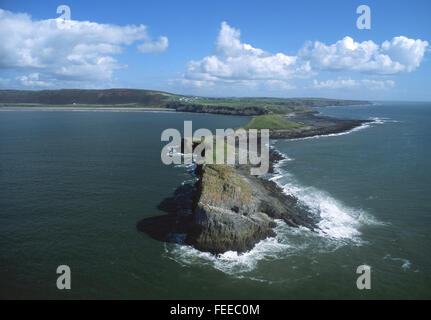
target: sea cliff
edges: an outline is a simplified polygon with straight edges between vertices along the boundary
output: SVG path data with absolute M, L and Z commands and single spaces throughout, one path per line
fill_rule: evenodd
M 281 220 L 293 227 L 305 227 L 311 230 L 317 229 L 320 219 L 294 197 L 285 193 L 276 183 L 263 177 L 250 175 L 250 165 L 228 165 L 202 164 L 195 166 L 193 173 L 197 179 L 196 183 L 179 187 L 172 197 L 166 199 L 159 205 L 159 209 L 168 213 L 167 215 L 148 218 L 138 222 L 138 229 L 157 240 L 190 245 L 199 250 L 219 254 L 228 251 L 244 252 L 250 250 L 260 241 L 266 238 L 275 236 L 274 228 L 277 224 L 277 220 Z M 270 123 L 278 129 L 270 128 L 270 138 L 301 138 L 319 135 L 341 133 L 358 127 L 370 121 L 366 120 L 343 120 L 319 116 L 312 113 L 290 115 L 288 120 L 280 116 L 262 116 L 249 124 L 246 129 L 252 129 L 254 125 Z M 274 165 L 285 158 L 274 149 L 270 149 L 270 162 L 269 173 L 274 172 Z
M 138 229 L 146 233 L 157 240 L 181 243 L 194 246 L 196 249 L 217 254 L 229 251 L 245 252 L 253 248 L 256 243 L 268 237 L 276 236 L 273 229 L 276 225 L 275 219 L 279 219 L 294 227 L 302 226 L 314 230 L 319 218 L 314 216 L 293 197 L 284 193 L 282 189 L 273 182 L 266 179 L 250 175 L 249 165 L 234 166 L 206 164 L 196 166 L 195 172 L 198 181 L 193 185 L 183 186 L 178 189 L 173 197 L 166 199 L 160 204 L 159 209 L 168 212 L 168 215 L 144 219 L 138 223 Z M 270 156 L 273 164 L 283 158 L 273 149 Z

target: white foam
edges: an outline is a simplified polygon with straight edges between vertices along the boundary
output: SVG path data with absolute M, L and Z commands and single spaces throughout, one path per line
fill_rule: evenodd
M 298 138 L 290 139 L 288 140 L 294 141 L 303 140 L 316 139 L 328 137 L 334 137 L 346 135 L 365 129 L 370 127 L 370 124 L 375 123 L 373 122 L 369 123 L 364 123 L 359 126 L 347 131 L 342 132 L 338 133 L 334 133 L 330 134 L 319 135 L 307 137 Z
M 301 202 L 309 207 L 314 213 L 319 214 L 322 220 L 318 224 L 320 230 L 312 231 L 304 227 L 296 228 L 291 227 L 281 220 L 276 220 L 277 226 L 274 230 L 277 236 L 268 238 L 257 243 L 253 249 L 247 252 L 240 254 L 234 251 L 229 251 L 217 256 L 209 253 L 200 251 L 188 246 L 173 244 L 166 245 L 166 253 L 167 257 L 185 266 L 200 265 L 208 265 L 218 270 L 237 277 L 246 277 L 252 280 L 266 281 L 267 279 L 255 279 L 246 276 L 249 272 L 255 269 L 261 261 L 268 261 L 287 258 L 292 255 L 303 254 L 309 249 L 312 253 L 331 252 L 345 245 L 361 245 L 365 243 L 361 238 L 359 229 L 361 225 L 378 223 L 373 217 L 361 210 L 348 207 L 325 193 L 314 188 L 300 186 L 290 182 L 284 188 L 285 192 L 296 196 Z M 279 174 L 280 179 L 287 176 Z
M 312 232 L 304 228 L 293 229 L 288 226 L 282 220 L 276 220 L 277 225 L 275 229 L 276 237 L 264 239 L 256 244 L 252 250 L 240 254 L 235 251 L 229 251 L 217 256 L 210 253 L 197 250 L 190 246 L 186 246 L 175 244 L 167 244 L 165 248 L 165 252 L 169 258 L 185 266 L 189 266 L 198 264 L 203 265 L 209 265 L 220 271 L 233 275 L 240 276 L 255 269 L 259 261 L 268 260 L 274 260 L 287 257 L 309 246 L 303 243 L 299 245 L 295 245 L 289 241 L 289 236 L 293 236 L 299 232 L 304 234 Z
M 398 261 L 402 262 L 401 268 L 405 271 L 407 271 L 411 266 L 411 262 L 407 259 L 403 258 L 399 258 L 393 257 L 389 254 L 386 254 L 383 259 L 389 259 L 393 261 Z
M 374 117 L 370 119 L 370 120 L 374 121 L 371 123 L 377 124 L 394 123 L 398 123 L 401 121 L 390 119 L 392 118 L 378 117 Z
M 275 176 L 269 179 L 269 181 L 275 181 L 280 179 L 283 178 L 283 175 L 279 175 Z
M 274 141 L 273 142 L 270 147 L 277 153 L 283 157 L 283 159 L 278 162 L 285 161 L 292 161 L 293 159 L 291 158 L 286 154 L 274 148 L 274 143 L 275 145 L 276 140 Z
M 377 224 L 379 223 L 370 215 L 360 209 L 356 209 L 346 206 L 325 192 L 312 187 L 305 187 L 296 182 L 294 176 L 289 173 L 285 170 L 281 168 L 281 163 L 278 163 L 274 166 L 275 170 L 275 175 L 272 179 L 282 188 L 284 192 L 297 198 L 300 202 L 311 210 L 311 211 L 322 219 L 318 225 L 320 229 L 318 232 L 321 236 L 326 236 L 336 239 L 354 241 L 352 242 L 361 243 L 359 228 L 361 224 Z
M 294 196 L 299 199 L 300 202 L 306 206 L 315 214 L 321 218 L 321 220 L 318 224 L 319 229 L 318 232 L 321 236 L 327 236 L 336 239 L 352 241 L 361 244 L 360 233 L 358 229 L 362 222 L 360 217 L 366 215 L 362 210 L 350 208 L 344 205 L 326 193 L 317 189 L 310 187 L 301 187 L 292 183 L 288 183 L 282 188 L 286 193 Z
M 275 167 L 276 177 L 280 177 L 274 181 L 281 187 L 286 194 L 296 197 L 300 203 L 309 208 L 310 211 L 322 219 L 318 224 L 319 229 L 318 233 L 322 236 L 345 241 L 353 242 L 359 244 L 363 242 L 360 237 L 359 227 L 362 225 L 373 225 L 382 224 L 373 217 L 361 209 L 352 208 L 345 205 L 325 192 L 313 187 L 306 187 L 301 185 L 295 180 L 294 176 L 287 172 L 278 165 Z
M 325 193 L 313 188 L 304 188 L 289 184 L 286 191 L 295 196 L 314 211 L 319 213 L 322 219 L 318 225 L 320 229 L 314 232 L 304 227 L 296 228 L 289 227 L 283 220 L 276 220 L 277 226 L 274 230 L 277 236 L 268 238 L 257 243 L 253 249 L 247 252 L 240 254 L 234 251 L 229 251 L 217 256 L 206 252 L 202 252 L 189 246 L 174 244 L 166 245 L 166 256 L 184 266 L 207 265 L 228 274 L 238 277 L 246 277 L 252 280 L 267 281 L 269 279 L 255 279 L 247 276 L 249 272 L 253 271 L 261 261 L 268 261 L 288 258 L 293 255 L 303 254 L 309 249 L 312 253 L 331 252 L 345 245 L 361 245 L 365 242 L 360 238 L 359 226 L 374 223 L 373 219 L 366 213 L 360 210 L 347 207 Z
M 391 118 L 381 118 L 375 117 L 368 120 L 372 120 L 372 122 L 364 123 L 359 126 L 347 131 L 342 132 L 338 133 L 319 135 L 307 137 L 298 138 L 290 139 L 288 140 L 294 141 L 303 140 L 316 139 L 328 137 L 334 137 L 346 135 L 362 130 L 369 128 L 374 124 L 383 124 L 392 122 L 393 123 L 397 123 L 400 121 L 389 119 Z
M 365 243 L 361 236 L 360 227 L 364 225 L 381 224 L 363 210 L 347 206 L 327 193 L 312 187 L 306 187 L 299 184 L 292 175 L 281 168 L 282 160 L 275 165 L 275 175 L 269 179 L 280 185 L 286 193 L 295 196 L 304 205 L 321 218 L 318 224 L 319 229 L 314 232 L 304 227 L 296 228 L 291 227 L 281 220 L 276 220 L 277 226 L 274 230 L 277 236 L 258 242 L 253 249 L 245 253 L 239 254 L 231 250 L 218 256 L 196 250 L 192 247 L 175 244 L 166 245 L 166 254 L 168 258 L 172 259 L 185 266 L 206 265 L 236 277 L 246 277 L 251 280 L 262 281 L 269 281 L 266 276 L 262 279 L 248 273 L 257 267 L 260 262 L 287 258 L 293 255 L 312 255 L 324 252 L 331 252 L 345 245 L 361 245 Z M 287 155 L 280 153 L 286 157 L 285 161 L 292 161 Z

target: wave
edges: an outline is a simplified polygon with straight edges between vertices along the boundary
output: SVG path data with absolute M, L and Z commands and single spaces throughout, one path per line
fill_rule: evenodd
M 294 256 L 306 256 L 315 260 L 318 254 L 332 252 L 346 245 L 360 246 L 367 243 L 361 237 L 360 226 L 369 225 L 381 224 L 363 210 L 348 207 L 324 192 L 314 188 L 302 186 L 295 182 L 294 177 L 281 168 L 279 162 L 275 167 L 276 172 L 271 179 L 280 186 L 287 193 L 295 196 L 314 213 L 318 214 L 322 218 L 318 225 L 320 229 L 314 232 L 304 227 L 296 228 L 291 227 L 281 220 L 276 220 L 277 225 L 275 229 L 276 237 L 268 238 L 257 243 L 253 249 L 240 255 L 232 250 L 220 255 L 216 255 L 206 252 L 202 252 L 192 247 L 178 244 L 165 244 L 165 254 L 167 258 L 171 259 L 184 266 L 207 266 L 235 277 L 258 281 L 273 282 L 269 275 L 256 276 L 256 270 L 261 263 L 285 259 Z
M 342 132 L 336 133 L 319 135 L 307 137 L 290 139 L 288 140 L 292 141 L 296 141 L 303 140 L 316 139 L 328 137 L 334 137 L 346 135 L 362 130 L 372 127 L 372 125 L 376 125 L 388 123 L 399 123 L 400 121 L 389 119 L 391 118 L 384 118 L 375 117 L 367 119 L 372 121 L 370 122 L 361 124 L 361 125 L 350 130 Z
M 302 140 L 317 139 L 327 137 L 333 137 L 346 135 L 371 127 L 372 124 L 377 123 L 373 121 L 373 122 L 368 123 L 364 123 L 359 126 L 347 131 L 337 133 L 318 135 L 308 137 L 304 137 L 300 138 L 289 139 L 289 141 L 297 141 Z
M 275 229 L 276 236 L 272 238 L 268 238 L 257 243 L 253 249 L 247 252 L 240 254 L 234 251 L 229 251 L 219 255 L 215 255 L 207 252 L 202 252 L 190 246 L 186 246 L 177 244 L 165 244 L 165 255 L 169 258 L 184 266 L 192 266 L 196 265 L 209 266 L 225 273 L 239 277 L 243 277 L 249 272 L 254 270 L 260 262 L 282 259 L 299 253 L 309 247 L 310 242 L 302 241 L 304 237 L 314 237 L 313 232 L 305 228 L 292 228 L 281 220 L 275 220 L 277 224 Z M 268 281 L 268 279 L 256 278 L 251 280 Z M 300 237 L 302 240 L 298 241 Z
M 238 278 L 245 278 L 256 281 L 273 282 L 269 275 L 256 276 L 256 270 L 259 265 L 266 262 L 289 258 L 295 255 L 311 258 L 311 263 L 316 263 L 316 255 L 327 252 L 332 252 L 346 245 L 360 246 L 368 243 L 361 238 L 361 227 L 365 225 L 382 225 L 373 216 L 361 209 L 349 207 L 326 192 L 313 187 L 304 186 L 297 182 L 294 176 L 282 167 L 285 162 L 294 161 L 281 151 L 275 150 L 286 157 L 274 165 L 274 173 L 268 178 L 282 188 L 286 194 L 294 196 L 313 213 L 322 218 L 318 224 L 319 229 L 314 232 L 304 227 L 296 228 L 291 227 L 281 220 L 276 220 L 275 237 L 263 240 L 256 244 L 252 250 L 241 254 L 233 251 L 229 251 L 219 255 L 199 251 L 190 246 L 175 244 L 165 244 L 165 254 L 167 258 L 171 259 L 184 266 L 208 266 Z M 348 133 L 368 127 L 372 123 L 353 129 Z M 270 146 L 274 149 L 274 140 Z
M 312 213 L 321 218 L 321 220 L 318 224 L 319 229 L 318 233 L 322 236 L 351 243 L 360 244 L 364 242 L 360 237 L 361 234 L 359 230 L 360 226 L 365 225 L 377 225 L 382 224 L 364 210 L 349 207 L 345 205 L 340 201 L 334 198 L 326 192 L 313 187 L 307 187 L 302 185 L 297 182 L 294 176 L 281 167 L 282 163 L 280 162 L 274 165 L 275 178 L 273 181 L 282 188 L 284 192 L 297 198 L 299 202 L 309 209 Z
M 411 266 L 411 261 L 407 259 L 403 258 L 398 258 L 392 257 L 390 254 L 386 254 L 383 259 L 386 260 L 390 260 L 400 262 L 402 263 L 401 268 L 404 270 L 402 271 L 407 271 Z
M 285 193 L 294 196 L 315 215 L 319 216 L 321 220 L 318 224 L 319 230 L 316 231 L 322 236 L 331 238 L 346 243 L 353 243 L 358 245 L 364 243 L 360 236 L 359 228 L 363 225 L 370 225 L 381 224 L 373 218 L 373 217 L 363 210 L 349 207 L 334 198 L 327 193 L 312 187 L 304 187 L 294 182 L 290 182 L 283 185 L 283 189 Z
M 391 119 L 392 118 L 378 117 L 374 117 L 369 119 L 373 121 L 372 123 L 377 124 L 394 123 L 400 123 L 400 121 Z

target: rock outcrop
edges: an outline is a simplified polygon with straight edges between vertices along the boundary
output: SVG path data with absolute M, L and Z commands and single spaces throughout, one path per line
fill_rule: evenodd
M 273 229 L 276 225 L 275 219 L 280 219 L 295 227 L 302 225 L 314 230 L 317 220 L 306 209 L 301 207 L 295 198 L 287 195 L 273 182 L 250 175 L 248 166 L 233 167 L 225 165 L 199 165 L 195 170 L 198 180 L 194 186 L 183 186 L 179 188 L 172 198 L 168 198 L 160 204 L 159 209 L 169 212 L 168 215 L 144 219 L 138 224 L 138 228 L 158 240 L 170 242 L 178 242 L 194 246 L 196 249 L 217 254 L 229 251 L 245 252 L 253 248 L 256 243 L 266 238 L 276 236 Z
M 192 220 L 194 227 L 185 240 L 199 250 L 215 253 L 221 253 L 230 250 L 241 252 L 249 250 L 259 241 L 276 234 L 272 229 L 276 224 L 268 215 L 260 211 L 260 203 L 254 195 L 254 190 L 233 168 L 223 165 L 206 165 L 201 168 L 200 179 L 197 184 L 197 191 Z
M 266 179 L 250 175 L 250 165 L 238 165 L 234 166 L 206 164 L 196 166 L 195 173 L 198 180 L 194 185 L 187 185 L 179 187 L 173 197 L 166 199 L 159 205 L 159 209 L 169 213 L 163 216 L 147 218 L 138 223 L 138 229 L 146 233 L 157 240 L 191 245 L 199 250 L 218 254 L 228 251 L 244 252 L 253 248 L 256 243 L 268 237 L 275 236 L 276 219 L 282 220 L 292 227 L 304 226 L 312 230 L 316 228 L 320 217 L 314 216 L 308 208 L 302 206 L 295 197 L 285 194 L 281 188 L 274 182 Z M 367 120 L 343 120 L 306 113 L 289 116 L 298 121 L 309 124 L 298 128 L 294 128 L 290 130 L 270 130 L 270 138 L 298 138 L 343 132 L 354 128 L 370 121 Z M 283 155 L 271 149 L 269 173 L 274 173 L 274 164 L 283 159 Z M 184 139 L 181 144 L 181 151 L 184 152 L 185 144 Z M 197 142 L 192 141 L 192 149 L 196 148 Z
M 362 125 L 372 122 L 371 120 L 363 120 L 341 119 L 316 114 L 316 112 L 306 112 L 302 113 L 296 113 L 286 116 L 287 119 L 300 122 L 308 125 L 298 128 L 294 128 L 287 130 L 270 130 L 270 139 L 290 139 L 301 138 L 324 135 L 335 134 L 349 131 Z

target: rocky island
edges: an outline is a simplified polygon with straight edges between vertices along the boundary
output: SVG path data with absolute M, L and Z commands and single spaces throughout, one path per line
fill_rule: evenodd
M 274 228 L 278 219 L 293 227 L 302 226 L 314 231 L 320 219 L 294 197 L 285 193 L 276 183 L 263 177 L 250 175 L 250 165 L 225 165 L 203 164 L 194 166 L 193 173 L 198 181 L 194 184 L 181 186 L 176 191 L 173 197 L 166 199 L 159 205 L 159 209 L 168 213 L 167 215 L 153 217 L 142 220 L 138 224 L 139 230 L 160 241 L 173 242 L 192 246 L 199 250 L 219 254 L 228 251 L 244 252 L 253 248 L 256 243 L 266 238 L 275 236 Z M 311 113 L 289 115 L 290 120 L 278 115 L 266 115 L 255 117 L 244 129 L 270 129 L 270 138 L 299 138 L 325 134 L 340 133 L 370 122 L 366 120 L 343 120 L 319 116 Z M 270 172 L 273 172 L 275 164 L 285 158 L 272 148 L 270 154 Z
M 319 217 L 314 215 L 295 198 L 287 194 L 274 182 L 264 178 L 250 175 L 250 165 L 220 165 L 205 164 L 195 166 L 193 173 L 196 177 L 196 183 L 182 186 L 177 189 L 173 196 L 161 202 L 158 208 L 168 214 L 144 219 L 137 224 L 139 230 L 160 241 L 173 242 L 192 246 L 199 250 L 219 254 L 230 250 L 241 252 L 249 251 L 259 241 L 275 235 L 276 220 L 282 220 L 292 227 L 302 226 L 314 230 L 318 227 Z M 269 129 L 271 139 L 290 139 L 332 134 L 348 131 L 360 126 L 369 121 L 363 120 L 344 120 L 321 116 L 312 108 L 331 106 L 350 106 L 370 104 L 366 101 L 329 99 L 321 98 L 213 98 L 179 95 L 160 91 L 131 89 L 83 90 L 76 89 L 32 91 L 18 90 L 0 90 L 0 108 L 51 109 L 67 110 L 74 109 L 82 109 L 142 111 L 151 110 L 255 116 L 243 129 Z M 270 150 L 270 172 L 274 171 L 274 165 L 284 157 L 275 150 Z

